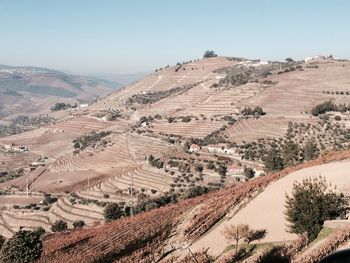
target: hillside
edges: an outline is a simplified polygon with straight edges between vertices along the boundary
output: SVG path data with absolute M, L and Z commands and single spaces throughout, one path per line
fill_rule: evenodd
M 88 103 L 113 91 L 117 88 L 121 86 L 120 84 L 98 79 L 67 74 L 62 72 L 44 68 L 26 67 L 16 67 L 0 65 L 0 120 L 3 123 L 18 115 L 36 115 L 49 113 L 52 106 L 57 102 L 76 103 Z
M 269 231 L 264 242 L 292 242 L 296 237 L 285 231 L 282 210 L 284 193 L 289 191 L 294 179 L 321 173 L 348 195 L 348 183 L 344 173 L 349 168 L 350 126 L 350 73 L 350 62 L 329 57 L 318 57 L 308 61 L 269 62 L 232 57 L 215 57 L 184 62 L 158 69 L 146 77 L 96 100 L 85 107 L 65 108 L 49 114 L 49 120 L 36 120 L 37 126 L 0 139 L 0 234 L 8 238 L 21 227 L 32 229 L 41 225 L 48 233 L 54 221 L 65 220 L 71 229 L 75 221 L 83 219 L 88 229 L 47 236 L 43 262 L 138 262 L 142 254 L 146 256 L 144 262 L 152 262 L 152 255 L 166 262 L 173 256 L 182 258 L 188 254 L 187 244 L 196 252 L 207 246 L 211 254 L 219 257 L 228 246 L 219 233 L 227 222 L 249 222 L 252 226 L 265 228 Z M 90 81 L 79 77 L 67 77 L 61 73 L 30 69 L 32 73 L 10 71 L 21 83 L 35 75 L 36 83 L 65 83 L 59 98 L 60 102 L 84 101 L 85 96 L 103 95 L 111 91 L 101 84 L 92 85 Z M 103 211 L 108 203 L 118 203 L 125 216 L 121 219 L 105 225 Z M 58 95 L 36 94 L 41 89 L 34 89 L 30 92 L 52 104 Z M 267 216 L 273 215 L 273 219 L 258 216 L 255 212 L 263 206 Z M 17 92 L 26 95 L 21 84 L 16 84 Z M 68 98 L 72 92 L 77 95 L 72 100 Z M 23 119 L 20 125 L 34 120 Z M 133 208 L 138 215 L 129 216 Z M 341 160 L 345 162 L 322 163 Z
M 333 183 L 339 186 L 347 186 L 350 181 L 343 176 L 345 172 L 342 168 L 348 168 L 349 164 L 350 152 L 336 153 L 320 159 L 270 175 L 253 180 L 245 184 L 244 189 L 240 186 L 231 186 L 213 193 L 192 199 L 181 201 L 177 204 L 154 210 L 129 218 L 118 220 L 100 227 L 49 236 L 45 240 L 45 248 L 44 256 L 40 262 L 75 262 L 79 260 L 90 262 L 150 262 L 164 258 L 159 262 L 172 262 L 168 252 L 180 258 L 188 253 L 186 246 L 191 243 L 191 248 L 194 253 L 199 252 L 204 248 L 209 248 L 210 255 L 220 256 L 228 245 L 220 232 L 225 224 L 239 217 L 267 195 L 270 195 L 269 202 L 265 203 L 264 213 L 272 220 L 260 221 L 262 207 L 255 207 L 245 220 L 258 221 L 253 226 L 268 227 L 268 233 L 275 231 L 284 232 L 284 236 L 273 238 L 275 242 L 295 240 L 295 236 L 286 233 L 282 222 L 277 226 L 275 220 L 285 220 L 279 215 L 275 216 L 270 212 L 283 214 L 280 209 L 276 209 L 274 202 L 282 202 L 281 198 L 271 197 L 273 188 L 279 188 L 283 184 L 287 192 L 294 179 L 300 180 L 304 176 L 311 176 L 320 171 Z M 240 203 L 256 192 L 261 192 L 234 216 L 230 215 Z M 211 230 L 198 241 L 192 233 L 199 230 L 204 226 L 206 231 Z M 218 210 L 218 206 L 213 204 L 226 204 Z M 284 192 L 278 193 L 279 197 L 284 197 Z M 209 222 L 215 218 L 213 227 Z M 336 175 L 331 174 L 333 170 L 338 171 Z M 269 235 L 265 241 L 271 241 Z M 152 239 L 148 242 L 148 238 Z

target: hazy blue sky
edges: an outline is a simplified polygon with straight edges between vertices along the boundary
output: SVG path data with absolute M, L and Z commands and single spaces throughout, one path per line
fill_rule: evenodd
M 83 74 L 147 71 L 169 64 L 200 57 L 206 49 L 212 49 L 221 55 L 268 59 L 283 59 L 287 57 L 301 58 L 319 54 L 332 54 L 338 57 L 350 57 L 350 1 L 344 0 L 225 0 L 101 0 L 0 0 L 0 64 L 42 66 Z

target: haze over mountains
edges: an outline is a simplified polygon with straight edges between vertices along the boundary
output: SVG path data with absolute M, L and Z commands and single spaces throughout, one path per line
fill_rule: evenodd
M 89 103 L 110 93 L 121 87 L 129 84 L 145 75 L 144 73 L 136 74 L 114 74 L 103 77 L 101 76 L 97 77 L 81 76 L 69 74 L 59 71 L 45 68 L 20 66 L 18 67 L 4 65 L 0 65 L 0 124 L 9 124 L 17 115 L 36 116 L 49 113 L 51 107 L 58 103 L 82 104 Z

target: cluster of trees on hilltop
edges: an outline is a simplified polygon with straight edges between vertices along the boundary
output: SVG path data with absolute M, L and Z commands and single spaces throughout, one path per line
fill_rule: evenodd
M 217 54 L 212 50 L 206 50 L 203 56 L 203 58 L 206 58 L 217 57 Z

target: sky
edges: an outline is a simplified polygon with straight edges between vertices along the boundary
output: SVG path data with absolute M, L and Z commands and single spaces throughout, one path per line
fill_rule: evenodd
M 181 0 L 6 0 L 0 0 L 0 64 L 47 67 L 77 74 L 94 74 L 129 73 L 150 71 L 166 65 L 202 57 L 205 50 L 210 49 L 223 56 L 233 56 L 271 60 L 283 60 L 287 57 L 298 59 L 321 54 L 350 59 L 350 33 L 350 1 L 346 0 Z

